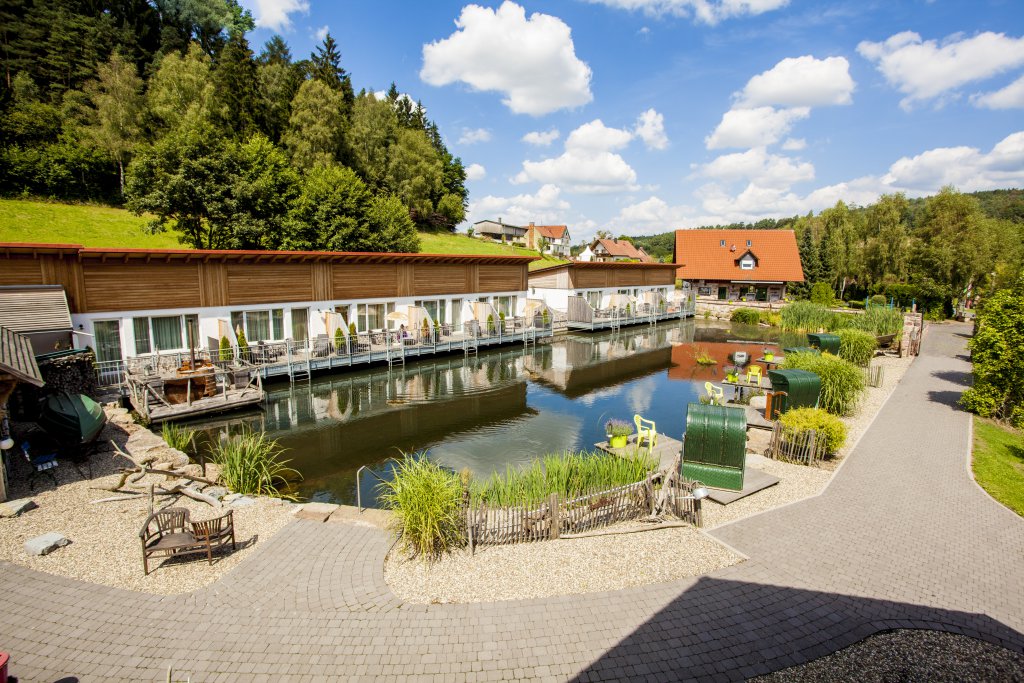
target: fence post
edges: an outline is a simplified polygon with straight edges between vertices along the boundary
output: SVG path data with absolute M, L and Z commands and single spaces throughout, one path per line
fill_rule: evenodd
M 549 498 L 549 514 L 551 523 L 550 530 L 550 539 L 558 539 L 560 536 L 560 507 L 557 493 L 552 493 Z
M 472 506 L 467 506 L 466 511 L 466 518 L 469 548 L 471 555 L 475 554 L 473 534 L 473 519 Z

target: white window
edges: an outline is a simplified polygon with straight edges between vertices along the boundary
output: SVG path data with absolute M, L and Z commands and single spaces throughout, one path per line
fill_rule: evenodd
M 284 328 L 284 309 L 268 309 L 267 310 L 245 311 L 233 311 L 231 315 L 232 327 L 235 331 L 242 329 L 248 342 L 269 341 L 283 341 L 285 337 Z
M 492 300 L 492 304 L 499 315 L 504 314 L 506 318 L 515 316 L 517 296 L 495 296 Z
M 133 318 L 133 327 L 136 356 L 156 352 L 182 350 L 187 349 L 189 344 L 189 333 L 191 333 L 191 341 L 194 346 L 199 346 L 198 331 L 198 315 L 184 315 L 141 317 Z
M 438 299 L 436 300 L 419 300 L 414 302 L 414 306 L 421 307 L 425 309 L 433 322 L 438 323 L 442 323 L 446 322 L 447 314 L 447 299 Z
M 740 265 L 741 269 L 746 270 L 752 270 L 754 267 L 754 261 L 751 257 L 746 257 L 741 260 Z

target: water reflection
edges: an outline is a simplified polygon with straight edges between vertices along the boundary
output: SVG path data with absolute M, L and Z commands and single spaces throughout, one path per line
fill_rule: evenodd
M 774 334 L 765 328 L 711 325 L 691 320 L 596 334 L 565 335 L 535 348 L 505 348 L 470 357 L 454 355 L 391 369 L 380 368 L 316 378 L 310 383 L 270 385 L 264 411 L 230 419 L 199 423 L 209 440 L 245 425 L 264 430 L 286 447 L 293 466 L 305 475 L 297 494 L 315 500 L 350 503 L 355 502 L 355 472 L 365 464 L 383 474 L 386 460 L 403 452 L 428 451 L 433 459 L 457 470 L 468 468 L 480 477 L 545 453 L 593 447 L 603 437 L 603 422 L 612 417 L 630 420 L 635 412 L 657 421 L 659 430 L 677 437 L 683 431 L 685 406 L 703 391 L 703 370 L 693 360 L 695 346 L 728 349 L 752 347 L 754 359 Z M 363 499 L 373 501 L 372 477 L 364 477 Z M 734 339 L 755 341 L 747 344 L 729 343 Z

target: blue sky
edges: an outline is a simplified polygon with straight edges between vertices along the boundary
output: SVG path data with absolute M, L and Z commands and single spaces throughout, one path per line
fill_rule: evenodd
M 1018 0 L 933 1 L 671 0 L 569 0 L 539 3 L 329 2 L 318 0 L 243 0 L 258 22 L 249 39 L 256 50 L 275 32 L 284 36 L 296 56 L 305 56 L 328 28 L 337 41 L 356 89 L 384 90 L 393 80 L 402 92 L 422 101 L 452 150 L 471 169 L 469 221 L 500 217 L 510 223 L 567 224 L 576 242 L 601 229 L 628 234 L 647 234 L 711 223 L 787 216 L 825 209 L 839 199 L 863 205 L 890 191 L 925 196 L 950 183 L 964 191 L 1024 186 L 1024 4 Z

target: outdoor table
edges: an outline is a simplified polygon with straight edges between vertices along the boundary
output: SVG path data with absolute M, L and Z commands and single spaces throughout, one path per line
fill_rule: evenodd
M 769 361 L 762 357 L 756 359 L 755 362 L 764 364 L 767 366 L 778 366 L 785 362 L 785 358 L 781 356 L 775 356 L 775 360 Z
M 753 383 L 747 382 L 742 374 L 738 381 L 734 382 L 727 380 L 722 381 L 722 385 L 729 385 L 735 387 L 739 395 L 740 400 L 742 400 L 745 390 L 762 390 L 767 391 L 771 390 L 771 384 L 769 380 L 763 377 L 760 385 Z

